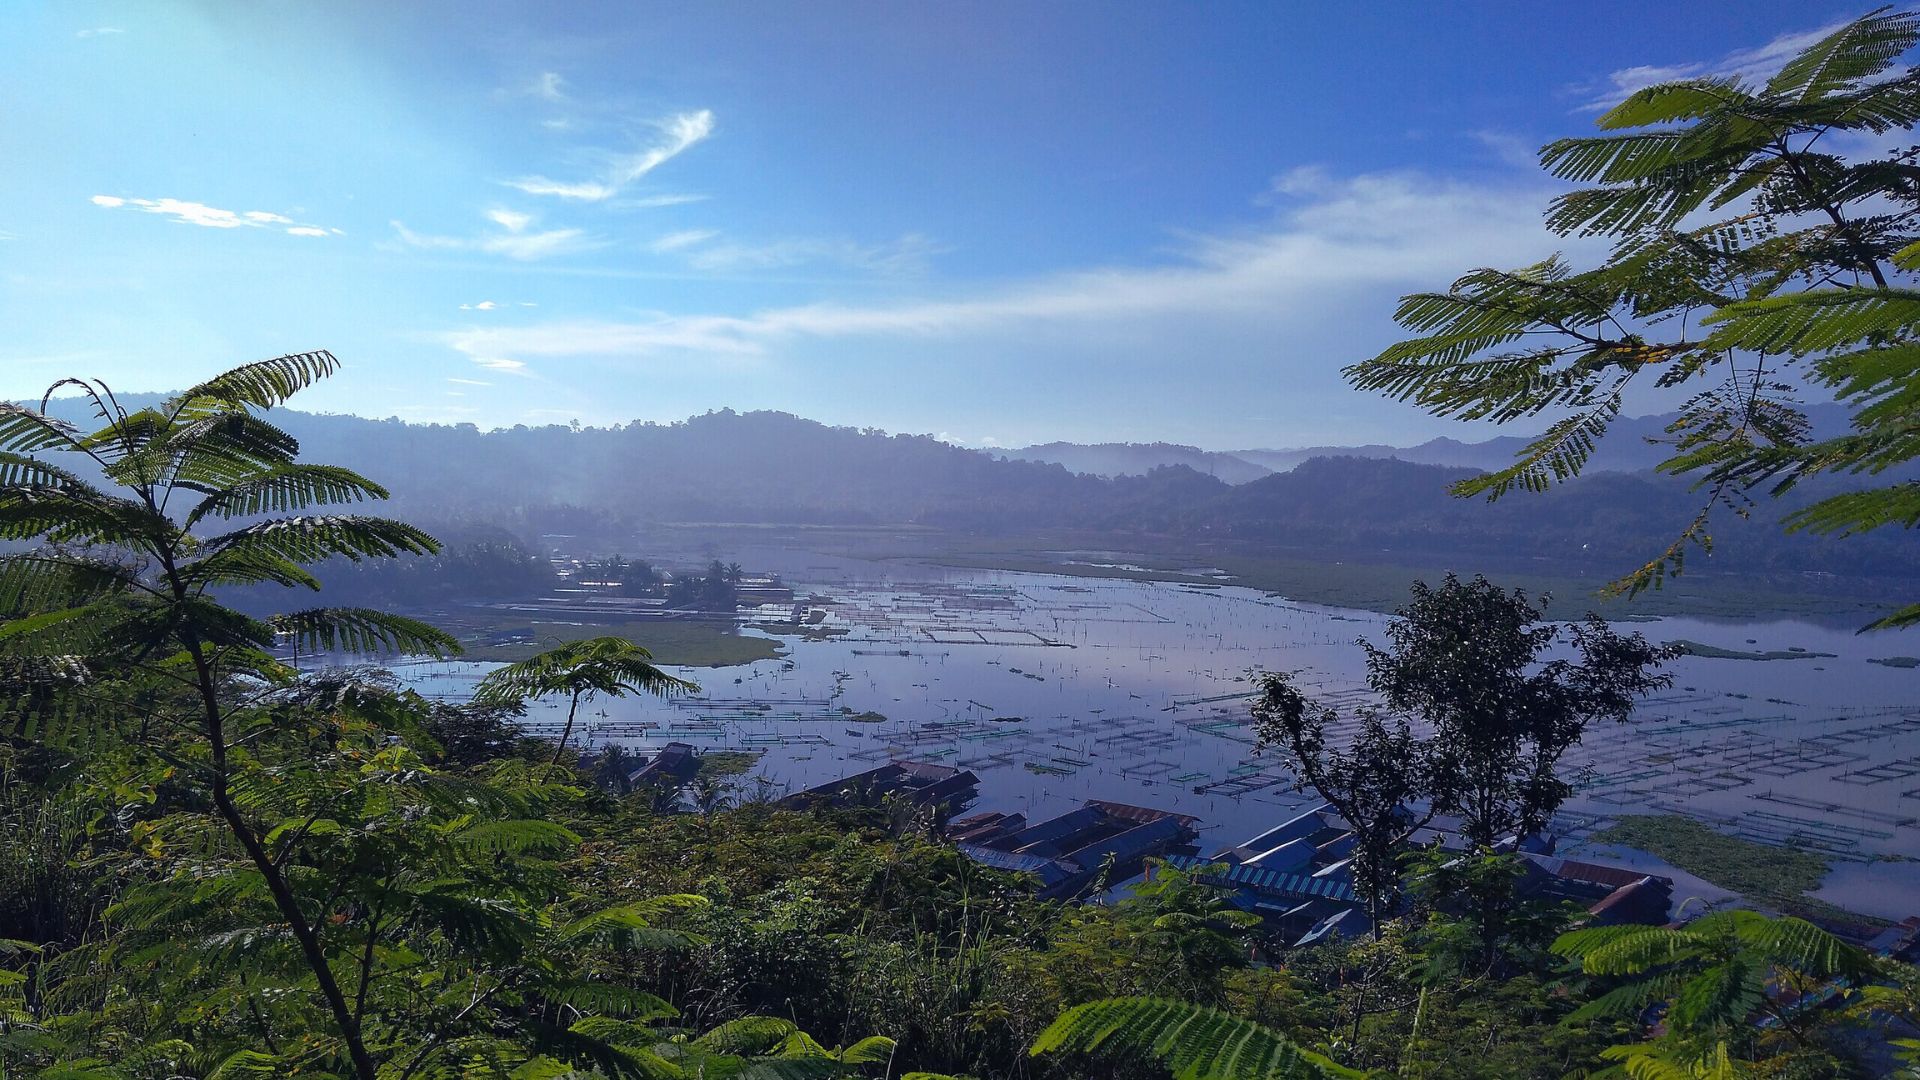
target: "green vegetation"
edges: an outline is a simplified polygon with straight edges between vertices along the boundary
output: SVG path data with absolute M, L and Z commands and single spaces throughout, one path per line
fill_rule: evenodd
M 1799 919 L 1771 920 L 1751 912 L 1735 910 L 1709 914 L 1684 927 L 1623 926 L 1576 930 L 1558 939 L 1553 952 L 1579 962 L 1581 971 L 1606 989 L 1574 1014 L 1577 1019 L 1636 1024 L 1651 1001 L 1668 1002 L 1658 1034 L 1648 1041 L 1610 1048 L 1604 1057 L 1623 1064 L 1628 1076 L 1844 1076 L 1851 1072 L 1846 1058 L 1811 1038 L 1821 1019 L 1802 1004 L 1828 986 L 1871 981 L 1878 973 L 1866 953 Z M 1764 1061 L 1765 1073 L 1752 1069 Z
M 1768 845 L 1731 836 L 1692 819 L 1675 815 L 1628 815 L 1592 837 L 1594 842 L 1640 849 L 1753 902 L 1787 912 L 1832 914 L 1833 908 L 1805 895 L 1818 888 L 1831 867 L 1825 858 L 1809 850 Z
M 1502 901 L 1494 921 L 1485 905 L 1515 873 L 1509 856 L 1432 857 L 1378 935 L 1292 951 L 1215 889 L 1165 865 L 1110 907 L 1039 902 L 1036 881 L 981 868 L 935 837 L 935 818 L 902 805 L 810 814 L 776 811 L 728 789 L 750 760 L 718 757 L 689 780 L 631 786 L 621 754 L 570 765 L 564 743 L 524 738 L 512 721 L 528 696 L 665 691 L 677 687 L 630 641 L 587 634 L 498 671 L 471 705 L 428 702 L 374 668 L 299 674 L 266 651 L 289 635 L 301 650 L 451 654 L 458 643 L 438 630 L 376 610 L 317 608 L 263 622 L 217 604 L 206 588 L 237 579 L 313 588 L 303 563 L 437 550 L 424 532 L 383 519 L 343 515 L 266 519 L 223 532 L 195 531 L 207 519 L 380 496 L 371 480 L 298 461 L 298 446 L 254 415 L 332 368 L 331 356 L 312 354 L 240 369 L 153 411 L 122 415 L 102 393 L 103 433 L 81 433 L 17 406 L 0 410 L 0 538 L 39 544 L 0 557 L 0 1065 L 7 1076 L 149 1080 L 279 1075 L 399 1079 L 961 1076 L 1073 1080 L 1135 1069 L 1141 1056 L 1209 1075 L 1555 1078 L 1595 1067 L 1629 1031 L 1580 1019 L 1597 988 L 1568 980 L 1544 944 L 1570 925 L 1565 911 Z M 1399 706 L 1440 716 L 1476 681 L 1437 670 L 1405 684 Z M 1478 799 L 1477 836 L 1537 813 L 1552 784 Z M 1479 583 L 1435 593 L 1436 611 L 1481 599 L 1525 624 L 1537 610 Z M 1407 619 L 1406 657 L 1443 655 L 1447 619 Z M 1551 695 L 1526 697 L 1546 737 L 1587 706 Z M 119 494 L 36 456 L 62 450 L 88 458 Z M 1920 1013 L 1894 973 L 1874 1012 Z M 1825 1026 L 1804 1035 L 1821 1053 L 1844 1042 Z M 170 484 L 193 518 L 158 513 Z M 1635 651 L 1610 642 L 1603 651 L 1633 668 Z M 1842 993 L 1867 998 L 1850 966 Z
M 1740 650 L 1700 643 L 1685 639 L 1678 639 L 1667 643 L 1668 647 L 1683 655 L 1705 658 L 1760 661 L 1834 658 L 1836 654 L 1810 651 L 1798 648 L 1783 650 Z
M 701 775 L 716 778 L 732 778 L 742 776 L 751 771 L 759 762 L 761 754 L 744 751 L 717 750 L 708 752 L 699 757 Z

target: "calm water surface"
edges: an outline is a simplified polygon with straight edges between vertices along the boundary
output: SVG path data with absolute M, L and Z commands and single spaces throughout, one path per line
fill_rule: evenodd
M 1246 702 L 1252 669 L 1291 670 L 1311 690 L 1334 703 L 1364 701 L 1361 638 L 1379 639 L 1384 615 L 1296 603 L 1255 590 L 871 562 L 772 549 L 740 553 L 742 563 L 775 570 L 826 614 L 821 627 L 845 632 L 827 641 L 780 637 L 786 657 L 734 667 L 678 670 L 704 688 L 690 698 L 601 700 L 584 710 L 589 739 L 648 749 L 676 739 L 710 749 L 761 750 L 756 783 L 775 794 L 824 781 L 900 756 L 965 766 L 981 777 L 980 807 L 1051 816 L 1099 796 L 1201 817 L 1204 849 L 1233 844 L 1312 804 L 1288 771 L 1253 746 Z M 1772 661 L 1680 658 L 1673 689 L 1645 702 L 1629 724 L 1596 727 L 1568 762 L 1580 775 L 1580 790 L 1559 823 L 1572 850 L 1611 855 L 1583 839 L 1619 813 L 1682 812 L 1760 841 L 1804 844 L 1829 852 L 1836 864 L 1822 897 L 1893 918 L 1920 908 L 1920 836 L 1920 671 L 1869 664 L 1869 658 L 1916 650 L 1897 635 L 1865 636 L 1793 621 L 1740 624 L 1671 618 L 1625 626 L 1660 642 L 1680 638 L 1737 650 L 1805 650 L 1833 657 Z M 463 697 L 491 665 L 435 662 L 406 669 L 423 693 Z M 535 727 L 557 726 L 565 703 L 532 708 Z M 884 715 L 882 723 L 853 722 L 862 712 Z

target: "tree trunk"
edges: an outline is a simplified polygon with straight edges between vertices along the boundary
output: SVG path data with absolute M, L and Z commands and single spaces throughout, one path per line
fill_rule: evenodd
M 576 691 L 572 698 L 566 722 L 561 736 L 550 764 L 557 765 L 562 759 L 575 722 L 575 718 L 581 695 Z
M 364 1046 L 360 1025 L 353 1014 L 325 958 L 316 932 L 307 920 L 283 874 L 230 798 L 223 724 L 212 673 L 199 642 L 189 642 L 189 650 L 194 662 L 205 714 L 213 774 L 212 795 L 217 810 L 266 883 L 282 917 L 286 919 L 338 1027 L 359 1080 L 376 1080 L 376 1066 Z

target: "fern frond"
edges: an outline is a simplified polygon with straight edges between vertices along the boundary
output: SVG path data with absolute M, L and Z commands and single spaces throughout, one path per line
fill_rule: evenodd
M 1723 110 L 1746 108 L 1755 100 L 1732 79 L 1698 79 L 1662 83 L 1636 91 L 1597 119 L 1596 126 L 1605 130 L 1620 130 L 1704 118 Z
M 462 828 L 450 835 L 453 842 L 476 853 L 491 855 L 558 854 L 577 848 L 581 839 L 578 834 L 555 823 L 541 820 L 522 819 L 502 821 L 488 821 Z
M 0 449 L 12 453 L 29 454 L 52 449 L 79 450 L 82 432 L 74 425 L 45 415 L 41 412 L 7 401 L 0 401 Z
M 1911 336 L 1920 324 L 1920 291 L 1908 289 L 1851 289 L 1843 290 L 1813 290 L 1730 304 L 1701 320 L 1716 327 L 1703 344 L 1708 349 L 1804 355 L 1864 344 L 1884 344 Z
M 362 655 L 388 653 L 442 657 L 456 655 L 463 650 L 455 638 L 423 622 L 375 610 L 358 608 L 317 608 L 275 616 L 268 621 L 273 633 L 284 636 L 294 647 L 306 652 L 335 652 Z
M 1451 490 L 1458 496 L 1486 495 L 1491 502 L 1516 487 L 1533 492 L 1545 491 L 1553 484 L 1578 476 L 1621 408 L 1619 397 L 1611 397 L 1598 408 L 1559 420 L 1521 451 L 1517 462 L 1508 468 L 1456 483 Z
M 166 410 L 174 419 L 195 419 L 215 411 L 249 408 L 269 409 L 281 404 L 295 393 L 339 370 L 339 361 L 329 352 L 322 350 L 280 356 L 239 366 L 183 392 L 168 403 Z
M 1190 1003 L 1150 997 L 1120 997 L 1087 1003 L 1068 1010 L 1040 1033 L 1029 1052 L 1035 1056 L 1056 1052 L 1119 1052 L 1148 1057 L 1164 1063 L 1179 1080 L 1278 1080 L 1282 1078 L 1359 1078 L 1363 1075 L 1304 1049 L 1266 1027 L 1211 1008 Z
M 1797 55 L 1766 83 L 1767 94 L 1807 103 L 1884 72 L 1894 61 L 1920 41 L 1920 12 L 1882 10 L 1845 26 Z
M 231 518 L 270 513 L 282 513 L 322 504 L 337 504 L 388 498 L 386 489 L 350 470 L 341 467 L 293 463 L 288 464 L 220 489 L 197 504 L 184 521 L 187 528 L 208 517 Z
M 209 539 L 206 545 L 210 553 L 201 562 L 210 564 L 225 556 L 244 558 L 264 553 L 307 565 L 338 557 L 358 562 L 364 559 L 433 554 L 440 550 L 438 542 L 426 532 L 408 524 L 383 518 L 350 515 L 346 516 L 302 516 L 274 519 Z

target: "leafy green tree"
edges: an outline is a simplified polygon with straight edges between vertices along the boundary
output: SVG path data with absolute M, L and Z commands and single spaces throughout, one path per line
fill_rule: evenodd
M 1768 1075 L 1842 1075 L 1847 1061 L 1836 1042 L 1822 1038 L 1835 1032 L 1840 1013 L 1827 1008 L 1830 997 L 1852 993 L 1875 978 L 1876 969 L 1867 953 L 1796 917 L 1773 919 L 1750 911 L 1730 910 L 1710 914 L 1680 928 L 1628 925 L 1574 930 L 1554 942 L 1554 952 L 1578 962 L 1583 973 L 1615 984 L 1567 1017 L 1570 1024 L 1611 1021 L 1642 1031 L 1657 1017 L 1660 1031 L 1651 1040 L 1615 1046 L 1603 1056 L 1623 1063 L 1629 1075 L 1720 1078 L 1762 1075 L 1755 1068 L 1764 1064 Z
M 1756 489 L 1778 495 L 1817 475 L 1880 476 L 1920 456 L 1920 397 L 1912 388 L 1920 363 L 1920 294 L 1912 283 L 1920 262 L 1920 148 L 1869 149 L 1920 120 L 1920 71 L 1895 65 L 1920 39 L 1920 15 L 1880 9 L 1810 46 L 1760 86 L 1729 77 L 1668 82 L 1637 91 L 1599 118 L 1600 136 L 1557 140 L 1541 150 L 1542 165 L 1556 177 L 1582 186 L 1555 199 L 1545 220 L 1560 235 L 1609 236 L 1613 254 L 1593 269 L 1577 270 L 1558 257 L 1518 270 L 1474 269 L 1445 292 L 1407 295 L 1395 317 L 1413 336 L 1346 370 L 1354 386 L 1411 402 L 1437 415 L 1503 423 L 1545 416 L 1556 418 L 1511 467 L 1457 485 L 1461 495 L 1540 491 L 1581 471 L 1636 383 L 1695 390 L 1670 429 L 1673 453 L 1661 469 L 1696 476 L 1707 494 L 1701 511 L 1668 548 L 1615 586 L 1635 593 L 1679 572 L 1691 545 L 1710 546 L 1709 518 L 1717 506 L 1745 514 Z M 1833 494 L 1787 515 L 1789 529 L 1844 535 L 1883 527 L 1920 525 L 1920 485 L 1901 479 Z M 1852 431 L 1816 439 L 1796 397 L 1803 390 L 1832 395 L 1852 409 Z M 1876 623 L 1891 627 L 1920 621 L 1918 602 Z
M 1478 577 L 1464 583 L 1450 573 L 1437 588 L 1416 581 L 1412 600 L 1388 623 L 1385 648 L 1363 640 L 1370 686 L 1381 703 L 1358 714 L 1359 729 L 1346 747 L 1329 746 L 1326 733 L 1340 718 L 1338 711 L 1311 703 L 1284 674 L 1263 675 L 1254 711 L 1262 744 L 1282 746 L 1300 777 L 1341 813 L 1355 833 L 1354 883 L 1377 928 L 1396 908 L 1401 876 L 1400 855 L 1409 836 L 1440 812 L 1460 815 L 1464 840 L 1484 852 L 1510 837 L 1524 838 L 1542 829 L 1572 790 L 1558 774 L 1559 761 L 1597 719 L 1625 720 L 1638 697 L 1670 681 L 1654 669 L 1671 653 L 1635 635 L 1619 635 L 1596 616 L 1575 624 L 1543 623 L 1544 605 Z M 1508 905 L 1484 889 L 1473 897 L 1489 949 L 1500 936 L 1499 915 Z M 1480 875 L 1475 881 L 1496 882 L 1501 875 Z M 1574 658 L 1549 656 L 1556 650 L 1570 650 Z
M 607 636 L 567 642 L 525 660 L 496 669 L 481 680 L 473 700 L 487 706 L 510 706 L 547 695 L 566 695 L 570 701 L 566 721 L 551 760 L 557 765 L 564 756 L 580 704 L 600 694 L 616 697 L 642 692 L 664 695 L 677 691 L 698 692 L 698 685 L 669 675 L 654 665 L 649 650 L 626 639 Z
M 257 415 L 338 368 L 332 354 L 314 351 L 243 365 L 152 407 L 128 413 L 105 386 L 64 379 L 48 392 L 75 386 L 93 407 L 101 428 L 86 432 L 30 408 L 0 402 L 0 539 L 35 543 L 33 550 L 0 557 L 0 612 L 15 616 L 0 627 L 0 653 L 30 661 L 66 660 L 97 668 L 132 667 L 179 689 L 194 704 L 193 714 L 160 718 L 191 731 L 193 740 L 162 752 L 203 787 L 230 836 L 240 845 L 294 941 L 343 1038 L 357 1076 L 371 1080 L 374 1070 L 349 1002 L 329 963 L 317 929 L 260 829 L 235 798 L 234 779 L 247 768 L 245 735 L 232 729 L 249 704 L 247 688 L 282 684 L 294 674 L 271 651 L 278 643 L 302 651 L 449 653 L 459 651 L 451 637 L 416 621 L 366 609 L 314 608 L 259 621 L 220 604 L 215 589 L 250 585 L 319 588 L 304 566 L 331 558 L 358 560 L 435 552 L 434 539 L 404 523 L 360 515 L 262 516 L 386 497 L 385 489 L 346 469 L 298 462 L 298 442 Z M 207 526 L 236 519 L 249 522 L 209 534 Z M 50 452 L 77 463 L 71 470 L 46 458 Z
M 1412 600 L 1388 622 L 1385 649 L 1365 641 L 1369 683 L 1387 709 L 1409 717 L 1429 731 L 1440 752 L 1433 793 L 1443 810 L 1460 815 L 1464 840 L 1488 849 L 1507 837 L 1526 837 L 1542 829 L 1572 790 L 1556 771 L 1561 758 L 1596 720 L 1625 721 L 1640 696 L 1671 683 L 1671 677 L 1656 670 L 1672 651 L 1651 645 L 1639 634 L 1620 635 L 1595 615 L 1580 623 L 1542 622 L 1545 606 L 1518 590 L 1508 591 L 1480 576 L 1464 582 L 1449 573 L 1437 588 L 1416 581 Z

